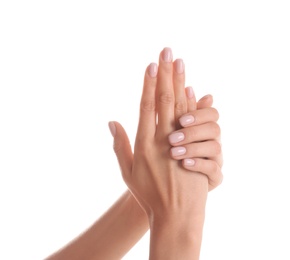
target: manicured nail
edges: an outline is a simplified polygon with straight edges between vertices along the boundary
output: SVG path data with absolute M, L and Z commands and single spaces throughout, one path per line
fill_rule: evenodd
M 190 99 L 194 97 L 194 92 L 192 87 L 186 87 L 186 94 L 189 99 Z
M 178 74 L 182 74 L 184 71 L 184 63 L 182 59 L 177 59 L 175 63 L 175 69 Z
M 171 149 L 171 153 L 173 157 L 174 155 L 174 157 L 182 155 L 186 153 L 186 148 L 184 147 L 174 147 L 172 148 Z
M 109 128 L 111 133 L 114 138 L 116 134 L 116 128 L 115 123 L 111 121 L 111 122 L 108 123 Z
M 166 47 L 167 48 L 164 48 L 162 53 L 162 57 L 165 62 L 171 62 L 172 60 L 172 56 L 173 58 L 172 52 L 170 48 Z
M 169 136 L 169 142 L 172 144 L 178 143 L 179 142 L 183 140 L 184 140 L 185 137 L 183 133 L 181 132 L 176 132 L 178 133 L 174 133 L 170 135 Z
M 148 68 L 148 70 L 149 76 L 153 78 L 157 76 L 157 70 L 158 72 L 157 65 L 156 63 L 151 63 Z
M 186 116 L 182 116 L 179 120 L 179 121 L 182 126 L 186 126 L 194 122 L 195 120 L 195 118 L 191 115 L 184 115 Z
M 194 166 L 195 165 L 195 161 L 192 159 L 184 159 L 184 165 L 187 166 Z

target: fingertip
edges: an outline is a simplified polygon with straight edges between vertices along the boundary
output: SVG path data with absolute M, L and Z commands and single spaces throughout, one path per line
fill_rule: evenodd
M 130 142 L 125 130 L 122 125 L 118 122 L 114 121 L 110 121 L 108 124 L 111 132 L 114 137 L 114 141 L 113 148 L 119 164 L 123 178 L 126 182 L 127 177 L 130 175 L 131 171 L 133 156 L 131 147 Z
M 150 77 L 152 78 L 156 78 L 158 71 L 158 65 L 155 63 L 150 63 L 147 68 L 147 72 Z
M 184 63 L 182 59 L 176 59 L 174 62 L 174 68 L 176 73 L 179 74 L 183 74 L 184 72 L 185 67 Z
M 167 62 L 172 62 L 173 58 L 172 49 L 170 47 L 166 47 L 162 50 L 161 54 L 161 58 L 164 62 L 169 63 Z
M 108 126 L 112 136 L 115 137 L 116 133 L 116 126 L 114 121 L 110 121 L 109 123 L 108 121 Z
M 198 109 L 211 107 L 213 104 L 213 96 L 209 94 L 207 95 L 206 95 L 199 100 L 197 104 L 197 107 Z
M 155 133 L 156 123 L 156 89 L 158 70 L 158 65 L 155 63 L 150 63 L 147 67 L 144 79 L 143 89 L 140 104 L 140 109 L 139 124 L 138 129 L 140 135 L 148 135 L 146 134 L 152 135 Z
M 201 98 L 202 101 L 206 102 L 210 103 L 209 102 L 213 103 L 213 96 L 210 94 L 208 94 Z
M 189 87 L 186 87 L 185 90 L 187 98 L 187 102 L 188 112 L 192 112 L 192 111 L 196 110 L 197 106 L 195 94 L 193 89 L 190 85 Z
M 189 86 L 190 87 L 186 87 L 185 89 L 187 98 L 190 99 L 194 98 L 195 96 L 195 94 L 193 88 Z

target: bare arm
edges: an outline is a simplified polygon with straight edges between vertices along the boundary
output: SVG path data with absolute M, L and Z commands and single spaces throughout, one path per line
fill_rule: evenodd
M 188 175 L 189 179 L 195 179 L 195 184 L 188 189 L 188 194 L 196 198 L 194 210 L 194 216 L 192 224 L 188 230 L 188 222 L 184 217 L 188 217 L 190 212 L 177 211 L 173 212 L 167 207 L 169 219 L 161 215 L 155 214 L 148 218 L 148 214 L 140 206 L 130 191 L 126 191 L 102 216 L 85 231 L 65 246 L 50 256 L 45 260 L 83 260 L 106 259 L 110 260 L 121 259 L 140 239 L 148 229 L 150 224 L 151 233 L 150 244 L 150 259 L 169 259 L 183 252 L 182 259 L 188 259 L 184 256 L 192 253 L 197 257 L 199 253 L 201 243 L 205 204 L 208 186 L 208 179 L 219 179 L 208 166 L 209 163 L 217 163 L 219 160 L 219 156 L 210 160 L 206 160 L 204 164 L 201 158 L 193 158 L 198 163 L 188 166 L 183 163 L 183 167 L 188 170 L 179 169 Z M 205 147 L 207 144 L 204 134 L 198 133 L 197 128 L 203 125 L 203 129 L 207 129 L 212 139 L 216 137 L 209 126 L 204 127 L 205 123 L 213 123 L 216 119 L 215 114 L 215 110 L 210 110 L 212 103 L 212 96 L 203 97 L 196 105 L 194 100 L 189 101 L 189 107 L 198 108 L 192 114 L 196 119 L 195 123 L 183 126 L 185 128 L 179 128 L 179 133 L 182 129 L 185 139 L 180 142 L 171 143 L 174 139 L 167 140 L 168 134 L 163 134 L 167 144 L 161 143 L 167 147 L 169 152 L 170 147 L 169 142 L 176 147 L 178 144 L 187 145 L 188 150 L 186 154 L 177 156 L 171 155 L 174 160 L 182 160 L 196 156 L 191 148 L 198 142 L 203 143 Z M 123 128 L 119 124 L 109 123 L 110 129 L 114 138 L 114 148 L 123 176 L 127 175 L 132 170 L 133 162 L 133 156 L 129 140 Z M 192 110 L 179 111 L 176 105 L 175 110 L 176 119 L 183 114 Z M 204 153 L 198 157 L 206 158 L 208 154 Z M 193 137 L 190 137 L 191 130 L 197 134 Z M 212 185 L 212 189 L 219 184 L 216 181 Z M 139 171 L 141 175 L 145 170 L 141 167 Z M 206 113 L 202 110 L 206 108 L 210 109 Z M 172 128 L 169 132 L 178 129 Z M 185 93 L 183 87 L 181 93 Z M 190 174 L 190 171 L 194 172 L 194 175 Z M 196 174 L 197 171 L 204 174 Z M 176 131 L 172 133 L 176 135 Z M 167 162 L 171 159 L 167 158 Z
M 199 260 L 207 195 L 209 187 L 208 180 L 211 176 L 200 173 L 191 168 L 192 172 L 186 170 L 174 159 L 186 154 L 190 147 L 185 145 L 179 146 L 175 144 L 185 139 L 185 135 L 179 139 L 178 134 L 170 138 L 172 132 L 180 129 L 179 116 L 187 112 L 187 101 L 184 90 L 184 73 L 182 60 L 176 60 L 173 64 L 171 50 L 167 47 L 160 53 L 159 66 L 153 63 L 149 65 L 145 74 L 143 91 L 140 106 L 140 113 L 139 124 L 135 142 L 134 159 L 131 167 L 121 173 L 128 187 L 145 211 L 147 215 L 150 228 L 150 260 L 174 260 L 178 259 L 187 260 Z M 220 157 L 220 144 L 214 137 L 212 140 L 196 141 L 192 143 L 195 154 L 193 160 L 205 163 Z M 121 125 L 113 121 L 118 133 L 123 131 Z M 174 144 L 173 149 L 168 143 L 168 136 Z M 196 109 L 195 101 L 192 107 Z
M 145 213 L 128 190 L 91 226 L 91 227 L 78 237 L 52 255 L 47 258 L 47 260 L 81 260 L 106 259 L 111 260 L 121 259 L 138 241 L 145 233 L 148 229 L 148 221 Z

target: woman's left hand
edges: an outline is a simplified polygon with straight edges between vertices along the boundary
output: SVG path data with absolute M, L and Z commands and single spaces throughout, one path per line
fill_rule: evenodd
M 175 131 L 169 135 L 169 141 L 173 148 L 171 148 L 171 155 L 173 159 L 182 160 L 182 164 L 184 168 L 190 171 L 203 173 L 209 178 L 209 191 L 212 190 L 221 184 L 223 177 L 221 169 L 222 169 L 223 162 L 220 138 L 221 132 L 220 128 L 217 122 L 219 118 L 219 114 L 217 110 L 210 106 L 212 103 L 212 96 L 208 95 L 200 100 L 198 109 L 192 111 L 183 115 L 179 120 L 181 126 L 183 127 L 176 131 Z

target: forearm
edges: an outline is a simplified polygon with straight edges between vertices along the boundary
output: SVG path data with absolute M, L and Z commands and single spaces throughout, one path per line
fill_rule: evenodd
M 148 229 L 148 220 L 146 215 L 129 191 L 126 191 L 115 203 L 109 210 L 105 213 L 86 231 L 66 246 L 51 256 L 46 259 L 49 260 L 83 260 L 106 259 L 110 260 L 121 259 L 136 243 L 145 233 Z

